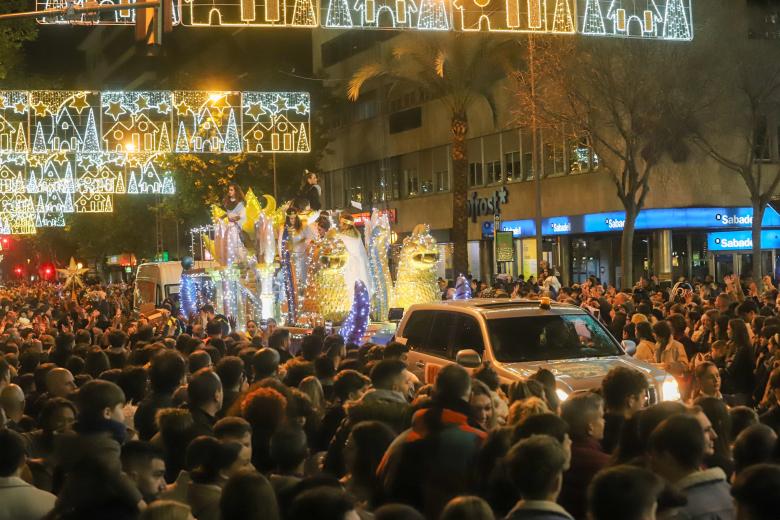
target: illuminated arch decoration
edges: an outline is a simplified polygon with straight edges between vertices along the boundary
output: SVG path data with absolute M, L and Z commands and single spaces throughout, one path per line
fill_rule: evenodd
M 11 153 L 7 154 L 0 154 L 0 194 L 22 194 L 26 192 L 26 172 L 27 160 L 24 154 Z
M 81 193 L 76 198 L 74 204 L 75 213 L 112 213 L 114 209 L 113 206 L 113 195 L 106 193 Z
M 453 0 L 453 8 L 458 12 L 457 19 L 460 30 L 467 32 L 485 31 L 490 32 L 533 32 L 563 34 L 574 34 L 576 30 L 576 3 L 572 0 Z
M 150 156 L 134 156 L 128 157 L 126 171 L 127 169 L 126 193 L 129 195 L 142 195 L 146 194 L 167 195 L 172 195 L 176 192 L 172 172 L 160 169 L 156 156 L 152 155 Z
M 318 26 L 318 5 L 317 0 L 182 0 L 182 24 L 189 26 L 211 26 L 296 27 L 306 27 L 313 28 Z
M 136 17 L 136 10 L 129 9 L 87 14 L 83 14 L 74 19 L 67 19 L 63 16 L 51 16 L 38 19 L 38 23 L 46 25 L 58 24 L 81 25 L 135 25 Z M 36 10 L 41 11 L 68 7 L 66 0 L 36 0 Z M 179 0 L 166 0 L 172 3 L 172 25 L 179 25 L 181 20 L 180 4 Z M 138 0 L 94 0 L 101 5 L 113 5 L 134 3 Z M 85 0 L 72 0 L 73 7 L 82 7 L 86 4 Z
M 642 38 L 689 41 L 693 39 L 692 12 L 691 0 L 584 0 L 583 16 L 581 22 L 581 33 L 585 35 L 631 38 Z
M 308 153 L 310 149 L 310 95 L 305 92 L 256 92 L 154 91 L 121 92 L 73 91 L 0 91 L 0 153 L 24 153 L 35 155 L 58 153 L 90 155 L 105 153 L 143 154 L 166 153 Z
M 124 169 L 126 165 L 126 156 L 118 153 L 114 154 L 102 154 L 80 155 L 76 157 L 76 189 L 78 193 L 96 194 L 122 194 L 126 193 L 124 177 Z
M 306 153 L 310 152 L 309 125 L 302 122 L 309 119 L 311 107 L 309 93 L 265 92 L 245 92 L 243 98 L 242 113 L 244 122 L 242 135 L 243 147 L 247 153 L 262 153 L 266 152 L 283 153 Z

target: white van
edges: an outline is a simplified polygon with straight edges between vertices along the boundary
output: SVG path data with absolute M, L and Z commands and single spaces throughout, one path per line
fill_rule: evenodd
M 171 297 L 178 301 L 180 282 L 183 269 L 180 261 L 168 261 L 170 262 L 148 263 L 141 264 L 137 267 L 133 297 L 133 307 L 137 312 L 142 305 L 152 303 L 158 308 L 166 298 Z M 207 268 L 216 267 L 217 263 L 213 261 L 196 261 L 192 268 Z

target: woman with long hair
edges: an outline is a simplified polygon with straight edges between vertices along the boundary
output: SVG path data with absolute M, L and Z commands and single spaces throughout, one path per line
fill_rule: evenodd
M 318 177 L 316 173 L 308 170 L 304 170 L 303 176 L 300 189 L 298 196 L 300 198 L 306 199 L 311 209 L 317 211 L 322 208 L 321 197 L 321 188 L 318 183 Z
M 750 405 L 751 398 L 754 388 L 754 370 L 755 364 L 752 343 L 745 322 L 740 319 L 731 319 L 728 323 L 727 329 L 729 340 L 726 366 L 727 380 L 730 386 L 727 390 L 734 394 L 736 403 Z
M 635 333 L 637 344 L 635 358 L 646 362 L 655 363 L 656 361 L 656 348 L 655 339 L 653 335 L 653 329 L 650 323 L 646 321 L 642 321 L 635 325 Z
M 659 364 L 668 372 L 677 378 L 681 384 L 684 382 L 689 362 L 684 346 L 679 342 L 673 339 L 671 327 L 667 321 L 659 321 L 653 326 L 653 330 L 656 340 L 655 362 Z

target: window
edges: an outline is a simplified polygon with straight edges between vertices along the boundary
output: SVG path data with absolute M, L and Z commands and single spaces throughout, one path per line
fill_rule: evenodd
M 484 184 L 484 181 L 482 167 L 482 162 L 478 163 L 469 163 L 469 186 L 480 186 Z
M 452 346 L 450 338 L 452 337 L 454 320 L 456 317 L 453 313 L 442 311 L 434 311 L 434 317 L 428 342 L 426 353 L 442 357 L 452 357 Z
M 532 132 L 527 129 L 523 129 L 521 134 L 522 166 L 522 170 L 523 180 L 530 180 L 534 179 L 533 162 L 533 139 Z
M 433 320 L 434 311 L 426 311 L 424 310 L 415 312 L 410 316 L 409 320 L 404 329 L 403 334 L 407 341 L 407 345 L 411 348 L 418 349 L 423 349 L 427 346 L 428 338 Z
M 433 180 L 429 178 L 422 181 L 420 186 L 420 190 L 421 194 L 428 194 L 433 193 L 434 189 L 434 185 Z
M 331 66 L 359 53 L 369 48 L 377 42 L 383 41 L 396 35 L 391 31 L 351 31 L 335 37 L 325 42 L 321 46 L 321 52 L 323 65 L 327 67 Z
M 434 172 L 434 176 L 436 185 L 436 192 L 444 192 L 449 191 L 449 172 L 446 170 Z
M 410 130 L 421 127 L 422 112 L 421 107 L 416 107 L 390 114 L 389 119 L 389 133 L 392 134 Z
M 493 319 L 488 321 L 488 330 L 495 357 L 500 362 L 520 362 L 587 358 L 594 357 L 617 356 L 622 353 L 612 336 L 589 314 L 578 314 L 574 315 L 558 315 Z
M 353 105 L 352 118 L 353 121 L 360 121 L 370 119 L 377 116 L 379 109 L 379 105 L 376 91 L 370 91 L 370 92 L 363 93 Z
M 771 156 L 769 144 L 768 121 L 766 115 L 761 115 L 756 122 L 756 125 L 754 133 L 754 141 L 753 145 L 754 147 L 755 159 L 758 161 L 767 161 L 771 159 Z
M 507 182 L 517 181 L 522 180 L 521 159 L 520 152 L 516 151 L 515 152 L 505 153 L 504 157 L 506 173 L 506 178 Z
M 568 150 L 568 173 L 575 174 L 592 171 L 598 168 L 598 158 L 592 148 L 588 136 L 584 136 L 570 140 Z
M 348 173 L 348 185 L 346 188 L 346 203 L 348 204 L 353 201 L 363 204 L 364 200 L 364 180 L 363 172 L 361 167 L 352 168 Z
M 456 356 L 458 351 L 466 349 L 473 349 L 482 356 L 484 351 L 484 344 L 481 327 L 475 318 L 471 316 L 463 314 L 458 314 L 453 325 L 453 339 L 452 350 Z
M 418 195 L 420 191 L 420 185 L 417 169 L 408 169 L 403 171 L 406 179 L 406 195 L 410 197 Z
M 501 163 L 500 161 L 492 161 L 486 163 L 487 175 L 487 180 L 488 184 L 496 184 L 502 182 Z
M 550 134 L 549 139 L 545 139 L 543 146 L 543 173 L 545 177 L 557 176 L 565 174 L 564 161 L 564 153 L 563 138 L 559 133 L 555 132 Z

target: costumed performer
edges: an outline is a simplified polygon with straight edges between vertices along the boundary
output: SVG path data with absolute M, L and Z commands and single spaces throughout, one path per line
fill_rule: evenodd
M 353 215 L 342 213 L 339 219 L 339 227 L 338 238 L 342 240 L 347 250 L 347 260 L 344 273 L 344 281 L 346 285 L 348 298 L 350 303 L 354 300 L 354 295 L 355 281 L 361 280 L 368 290 L 369 295 L 374 294 L 368 267 L 368 256 L 362 239 L 355 225 Z

